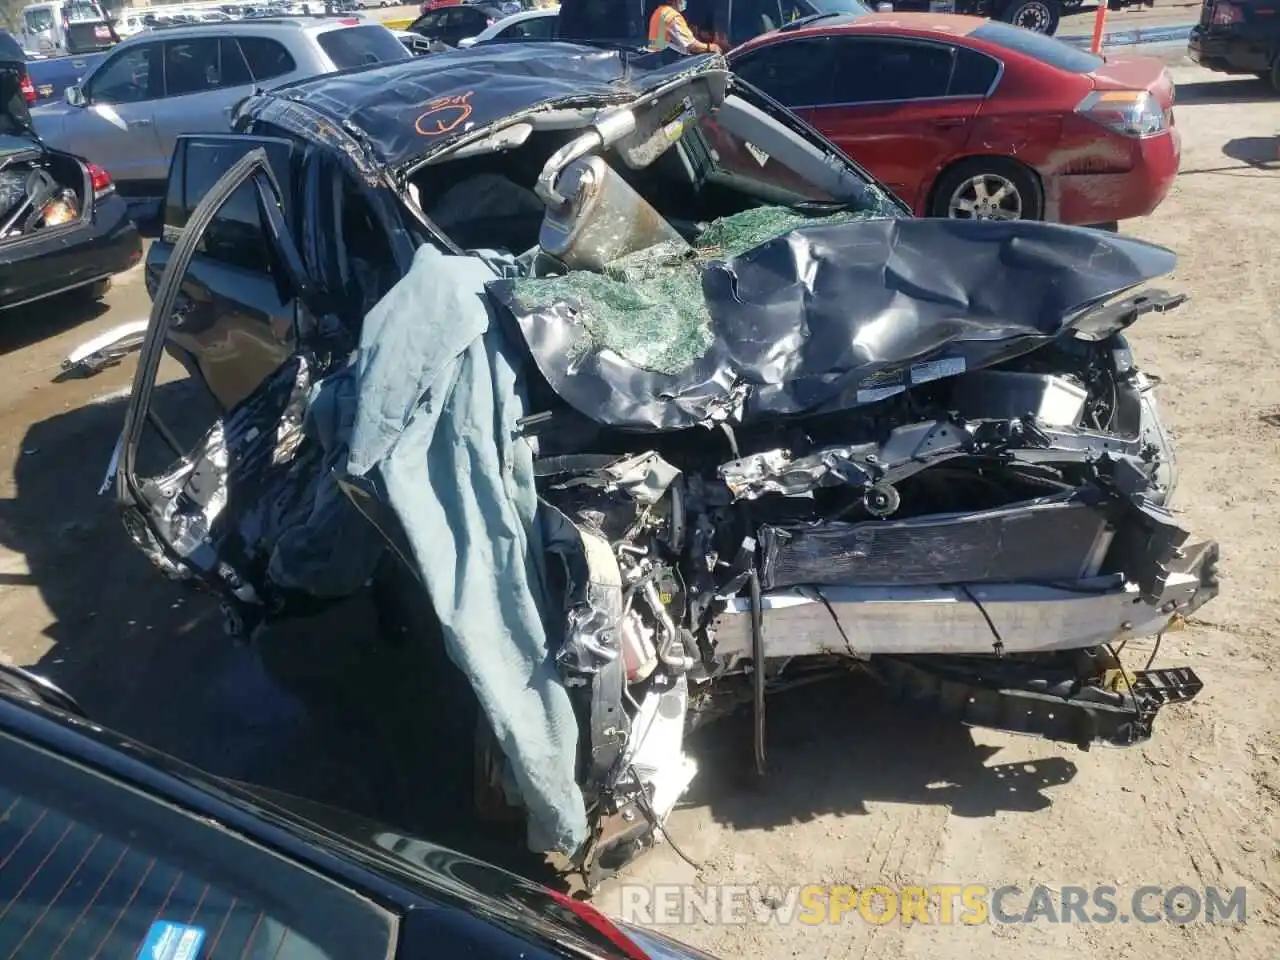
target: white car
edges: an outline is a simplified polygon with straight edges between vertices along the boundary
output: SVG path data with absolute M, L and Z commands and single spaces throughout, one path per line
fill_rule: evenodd
M 557 33 L 559 6 L 524 11 L 504 18 L 491 25 L 476 36 L 462 39 L 457 43 L 460 48 L 470 47 L 480 43 L 556 39 Z

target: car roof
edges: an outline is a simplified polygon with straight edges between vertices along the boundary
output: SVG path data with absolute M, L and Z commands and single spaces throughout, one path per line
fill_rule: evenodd
M 359 19 L 359 25 L 376 25 L 374 21 L 354 18 L 349 14 L 301 14 L 254 18 L 243 20 L 227 20 L 152 26 L 146 32 L 133 36 L 122 42 L 135 43 L 144 38 L 184 36 L 187 32 L 195 36 L 215 34 L 220 30 L 242 30 L 246 28 L 256 31 L 260 28 L 278 28 L 282 30 L 303 32 L 308 31 L 318 32 L 340 26 L 354 26 Z
M 559 12 L 559 6 L 544 8 L 537 8 L 529 10 L 525 10 L 505 17 L 503 22 L 510 23 L 549 16 L 556 16 Z
M 735 56 L 751 49 L 787 39 L 871 32 L 920 36 L 943 35 L 954 38 L 967 37 L 987 22 L 986 18 L 953 14 L 894 12 L 870 12 L 835 21 L 825 20 L 793 29 L 781 28 L 754 38 L 732 52 Z
M 491 37 L 514 25 L 534 19 L 558 16 L 559 6 L 548 8 L 538 8 L 508 15 L 487 26 L 480 36 Z
M 592 109 L 629 102 L 658 87 L 686 76 L 723 70 L 723 59 L 714 54 L 692 55 L 673 60 L 660 54 L 555 41 L 534 44 L 498 42 L 317 76 L 254 94 L 243 103 L 241 116 L 280 126 L 306 140 L 315 141 L 318 118 L 339 130 L 357 130 L 373 164 L 394 168 L 431 156 L 461 138 L 514 117 L 541 110 L 560 108 Z M 444 119 L 451 122 L 447 129 L 438 129 Z

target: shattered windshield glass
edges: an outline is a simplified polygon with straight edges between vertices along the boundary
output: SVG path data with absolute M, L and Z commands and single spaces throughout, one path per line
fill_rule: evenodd
M 560 301 L 573 303 L 582 326 L 573 351 L 577 358 L 601 350 L 615 351 L 633 366 L 652 372 L 669 374 L 680 371 L 704 355 L 712 343 L 711 318 L 701 285 L 701 267 L 708 261 L 734 257 L 798 227 L 820 223 L 832 224 L 884 215 L 874 210 L 843 211 L 820 217 L 784 207 L 769 206 L 751 209 L 710 222 L 695 241 L 692 251 L 680 244 L 661 244 L 627 255 L 609 264 L 604 274 L 581 270 L 554 277 L 517 281 L 512 289 L 519 308 L 528 312 L 543 304 Z
M 613 351 L 635 367 L 654 373 L 671 374 L 684 369 L 704 355 L 712 342 L 711 319 L 702 289 L 703 264 L 738 256 L 797 227 L 899 215 L 890 199 L 869 183 L 853 197 L 840 202 L 787 165 L 706 117 L 682 136 L 679 153 L 699 187 L 724 188 L 762 204 L 702 223 L 689 245 L 668 241 L 623 256 L 606 265 L 604 271 L 574 270 L 559 276 L 524 279 L 513 284 L 513 297 L 521 311 L 531 312 L 541 305 L 562 302 L 571 308 L 578 323 L 573 351 L 576 359 L 598 351 Z

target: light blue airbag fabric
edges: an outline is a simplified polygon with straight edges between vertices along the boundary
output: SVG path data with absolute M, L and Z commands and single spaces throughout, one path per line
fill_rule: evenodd
M 516 435 L 516 420 L 525 413 L 519 363 L 492 315 L 483 285 L 495 276 L 480 258 L 449 256 L 427 246 L 418 251 L 409 273 L 367 314 L 353 367 L 358 397 L 346 468 L 351 476 L 374 476 L 404 529 L 413 561 L 440 618 L 448 654 L 469 679 L 512 770 L 528 812 L 530 845 L 537 850 L 575 851 L 587 837 L 584 801 L 575 779 L 578 727 L 568 695 L 552 660 L 540 607 L 545 601 L 531 447 Z

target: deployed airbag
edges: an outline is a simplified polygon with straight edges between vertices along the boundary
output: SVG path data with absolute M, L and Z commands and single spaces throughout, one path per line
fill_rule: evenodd
M 405 534 L 405 558 L 424 586 L 423 602 L 435 607 L 448 655 L 467 678 L 507 760 L 528 813 L 530 844 L 535 850 L 572 853 L 587 837 L 585 804 L 576 782 L 578 727 L 572 705 L 554 664 L 541 609 L 545 601 L 532 450 L 516 433 L 516 422 L 525 412 L 521 378 L 501 326 L 493 323 L 483 284 L 494 275 L 482 258 L 445 255 L 427 245 L 418 250 L 410 270 L 367 315 L 353 364 L 325 381 L 314 405 L 331 412 L 324 430 L 333 434 L 329 446 L 348 445 L 345 476 L 372 481 Z M 291 574 L 297 587 L 316 589 L 300 577 L 313 567 L 288 560 L 351 547 L 347 528 L 325 524 L 318 510 L 301 546 L 274 559 L 277 578 Z M 344 397 L 354 391 L 354 411 Z

